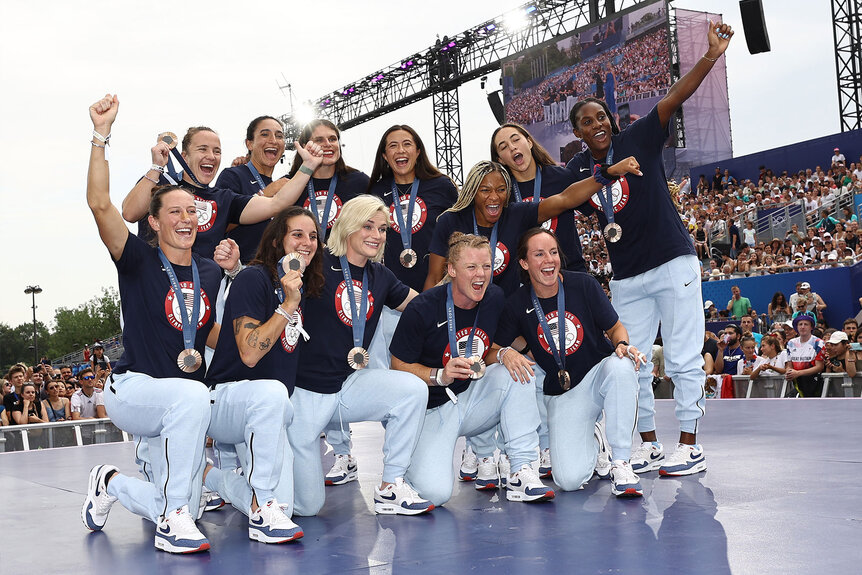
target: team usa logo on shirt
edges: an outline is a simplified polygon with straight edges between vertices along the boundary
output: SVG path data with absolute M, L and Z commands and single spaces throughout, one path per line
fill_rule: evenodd
M 296 325 L 292 326 L 288 324 L 282 334 L 281 338 L 281 343 L 284 349 L 288 353 L 292 353 L 296 348 L 300 335 L 300 330 L 303 326 L 303 316 L 300 308 L 293 315 L 293 317 L 296 321 Z
M 413 211 L 412 228 L 413 235 L 423 228 L 425 222 L 427 217 L 427 206 L 421 197 L 417 196 L 415 205 Z M 410 194 L 398 196 L 402 213 L 403 220 L 406 221 L 408 213 Z M 394 204 L 389 205 L 389 213 L 392 224 L 392 228 L 396 233 L 400 233 L 400 227 L 394 210 L 395 208 Z
M 557 228 L 558 218 L 554 217 L 541 223 L 540 226 L 544 229 L 556 233 Z M 532 197 L 522 199 L 523 202 L 532 202 Z M 547 198 L 539 198 L 539 202 L 544 200 Z
M 218 206 L 214 200 L 206 200 L 196 195 L 194 197 L 198 221 L 198 233 L 205 232 L 211 229 L 216 221 Z
M 510 258 L 510 253 L 507 247 L 502 242 L 498 241 L 495 251 L 493 265 L 493 275 L 497 276 L 503 273 L 507 269 Z
M 327 225 L 327 229 L 331 228 L 339 215 L 343 204 L 338 195 L 334 193 L 332 199 L 329 211 L 326 218 Z M 320 222 L 324 221 L 323 213 L 325 209 L 326 200 L 328 193 L 328 189 L 324 189 L 315 191 L 316 213 Z M 302 207 L 310 210 L 310 202 L 307 197 Z
M 467 342 L 472 327 L 463 329 L 456 331 L 456 344 L 458 348 L 458 357 L 470 357 L 477 354 L 480 357 L 484 357 L 490 347 L 490 338 L 481 328 L 477 327 L 473 339 L 472 346 L 472 350 L 467 350 Z M 450 345 L 447 343 L 442 359 L 444 367 L 448 363 L 451 358 L 451 352 Z
M 612 194 L 614 209 L 614 213 L 620 212 L 626 205 L 629 199 L 629 187 L 626 178 L 623 176 L 612 184 Z M 589 201 L 590 205 L 600 212 L 602 209 L 601 202 L 597 193 L 592 195 Z
M 566 310 L 565 315 L 565 333 L 566 355 L 570 355 L 576 352 L 583 342 L 584 330 L 580 320 L 572 313 Z M 552 337 L 556 348 L 559 336 L 558 325 L 558 312 L 555 310 L 550 313 L 546 314 L 546 319 L 552 333 Z M 552 354 L 541 325 L 540 323 L 537 327 L 537 337 L 540 344 L 546 353 Z
M 340 320 L 347 326 L 352 327 L 352 319 L 351 308 L 346 287 L 346 283 L 342 279 L 337 288 L 335 294 L 335 306 L 336 312 Z M 353 282 L 354 287 L 353 291 L 356 302 L 357 312 L 361 307 L 360 297 L 362 286 L 362 282 L 354 279 Z M 374 299 L 371 293 L 367 291 L 368 299 L 368 307 L 366 317 L 367 320 L 372 317 L 374 309 Z
M 182 317 L 179 305 L 181 304 L 176 297 L 173 288 L 169 288 L 165 301 L 165 311 L 168 322 L 177 330 L 182 331 Z M 182 313 L 187 317 L 191 314 L 193 305 L 194 287 L 194 283 L 187 281 L 180 282 L 180 283 L 185 309 Z M 211 313 L 210 301 L 205 291 L 201 288 L 201 303 L 199 307 L 199 314 L 197 327 L 200 328 L 206 324 L 210 317 Z

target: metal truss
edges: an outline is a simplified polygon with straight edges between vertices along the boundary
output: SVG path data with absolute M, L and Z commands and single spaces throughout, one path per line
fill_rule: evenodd
M 832 0 L 833 29 L 835 48 L 836 70 L 841 130 L 846 131 L 862 128 L 862 0 Z

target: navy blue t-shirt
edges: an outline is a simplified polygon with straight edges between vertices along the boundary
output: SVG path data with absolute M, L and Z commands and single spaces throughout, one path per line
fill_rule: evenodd
M 407 363 L 417 363 L 432 368 L 443 368 L 451 358 L 446 305 L 447 297 L 447 285 L 440 285 L 420 294 L 410 302 L 401 316 L 390 346 L 391 355 Z M 478 355 L 484 358 L 492 344 L 501 312 L 505 303 L 505 297 L 501 288 L 493 284 L 488 286 L 486 293 L 480 305 L 468 310 L 454 306 L 455 323 L 459 357 Z M 428 410 L 448 402 L 444 387 L 432 386 L 429 390 Z M 460 378 L 447 387 L 457 394 L 466 390 L 472 380 Z M 479 314 L 471 352 L 466 349 L 468 338 L 476 318 Z
M 737 365 L 744 357 L 744 353 L 740 345 L 734 348 L 726 347 L 724 351 L 723 359 L 724 361 L 722 373 L 724 374 L 737 375 L 738 366 Z
M 615 221 L 622 227 L 622 238 L 617 242 L 607 244 L 615 279 L 623 279 L 643 273 L 682 255 L 695 255 L 693 244 L 668 191 L 667 180 L 661 155 L 669 132 L 661 126 L 656 106 L 647 116 L 640 118 L 619 134 L 612 136 L 613 161 L 617 162 L 629 156 L 634 156 L 639 163 L 643 176 L 628 175 L 613 184 L 613 194 Z M 574 156 L 567 166 L 579 181 L 591 176 L 591 159 L 589 149 Z M 576 209 L 587 215 L 595 211 L 603 229 L 607 223 L 598 195 L 594 194 L 590 200 Z
M 388 207 L 392 224 L 387 233 L 384 263 L 402 282 L 418 292 L 422 291 L 428 273 L 429 249 L 438 217 L 457 201 L 457 191 L 451 180 L 444 175 L 427 180 L 420 180 L 413 212 L 411 249 L 415 251 L 419 259 L 414 267 L 406 268 L 400 262 L 399 256 L 404 249 L 394 208 L 392 193 L 393 178 L 386 178 L 375 183 L 369 192 L 381 198 Z M 399 185 L 399 192 L 403 218 L 406 223 L 411 184 Z
M 113 369 L 113 373 L 120 374 L 129 371 L 146 374 L 155 378 L 185 378 L 203 381 L 206 370 L 206 364 L 194 372 L 185 374 L 178 366 L 177 357 L 184 348 L 181 313 L 188 317 L 192 309 L 193 287 L 191 266 L 172 265 L 183 294 L 182 302 L 178 302 L 168 277 L 162 267 L 157 248 L 152 247 L 136 236 L 129 234 L 121 258 L 116 262 L 122 313 L 124 318 L 123 337 L 124 353 Z M 207 337 L 215 321 L 215 303 L 222 275 L 221 269 L 211 260 L 192 254 L 198 267 L 201 286 L 201 300 L 194 348 L 203 356 Z M 185 312 L 179 307 L 184 302 Z
M 526 202 L 511 202 L 504 209 L 499 220 L 497 242 L 493 264 L 493 282 L 502 288 L 507 296 L 513 293 L 520 284 L 520 267 L 517 261 L 517 248 L 521 235 L 528 230 L 538 225 L 538 203 Z M 448 250 L 448 240 L 452 233 L 456 231 L 469 234 L 474 233 L 474 207 L 472 206 L 456 212 L 445 212 L 438 221 L 430 247 L 431 252 L 445 258 Z M 493 228 L 478 226 L 480 235 L 490 238 Z
M 252 197 L 260 194 L 262 190 L 247 165 L 228 168 L 221 172 L 216 183 L 216 188 L 227 189 L 244 196 Z M 227 237 L 235 240 L 240 249 L 240 258 L 242 263 L 246 264 L 252 260 L 256 253 L 263 233 L 270 220 L 265 220 L 256 224 L 240 225 L 227 233 Z M 272 178 L 263 174 L 259 174 L 265 187 L 272 183 Z
M 580 272 L 562 271 L 566 310 L 566 369 L 570 375 L 572 387 L 576 386 L 595 365 L 612 354 L 614 350 L 604 333 L 616 324 L 618 317 L 600 285 L 591 275 Z M 548 346 L 531 298 L 529 285 L 524 285 L 508 298 L 497 332 L 496 343 L 503 347 L 510 345 L 518 336 L 524 337 L 537 363 L 546 373 L 543 389 L 545 395 L 559 395 L 564 393 L 556 375 L 559 369 Z M 557 295 L 549 298 L 538 298 L 552 333 L 554 343 L 560 341 L 557 329 Z
M 304 326 L 311 339 L 303 344 L 295 386 L 314 392 L 326 394 L 337 393 L 346 378 L 354 372 L 347 362 L 348 352 L 354 347 L 351 308 L 339 258 L 326 252 L 323 261 L 325 284 L 320 296 L 316 298 L 306 298 L 303 304 Z M 370 291 L 367 311 L 363 347 L 368 350 L 384 304 L 393 309 L 401 305 L 409 294 L 409 288 L 403 284 L 382 264 L 368 262 Z M 363 269 L 352 265 L 350 270 L 356 299 L 362 287 Z
M 326 227 L 321 224 L 323 235 L 322 241 L 325 242 L 334 223 L 340 215 L 344 204 L 357 196 L 365 193 L 368 186 L 369 178 L 366 174 L 360 171 L 354 171 L 344 174 L 339 174 L 328 216 L 325 221 L 327 222 Z M 322 179 L 312 178 L 311 180 L 315 195 L 316 203 L 316 211 L 319 221 L 323 221 L 323 214 L 331 178 Z M 307 185 L 294 204 L 313 211 L 310 202 Z
M 271 342 L 270 348 L 252 368 L 245 365 L 241 360 L 233 328 L 234 320 L 245 316 L 264 323 L 270 319 L 280 302 L 275 286 L 266 269 L 260 266 L 252 266 L 243 269 L 232 283 L 224 308 L 223 325 L 211 365 L 207 373 L 205 382 L 211 386 L 220 383 L 244 380 L 269 379 L 281 381 L 292 395 L 298 362 L 299 348 L 302 340 L 298 327 L 302 325 L 302 307 L 297 311 L 300 322 L 296 327 L 286 326 L 277 341 Z
M 542 227 L 555 233 L 560 243 L 566 262 L 566 269 L 573 271 L 586 271 L 580 240 L 577 233 L 575 221 L 574 210 L 567 210 L 558 216 L 542 223 Z M 539 196 L 544 199 L 558 194 L 565 190 L 568 186 L 577 181 L 571 171 L 559 166 L 542 166 L 541 170 L 542 178 L 542 188 Z M 535 185 L 535 179 L 524 182 L 517 182 L 513 181 L 513 188 L 517 185 L 523 201 L 532 201 Z M 515 199 L 514 192 L 510 196 L 510 201 Z
M 211 188 L 201 188 L 182 179 L 179 185 L 193 194 L 197 210 L 198 226 L 196 239 L 193 248 L 193 252 L 212 260 L 215 248 L 224 237 L 228 223 L 239 224 L 240 216 L 251 197 L 242 195 L 227 189 Z M 155 236 L 146 217 L 138 221 L 138 236 L 146 242 Z M 158 185 L 170 185 L 164 176 L 160 176 Z

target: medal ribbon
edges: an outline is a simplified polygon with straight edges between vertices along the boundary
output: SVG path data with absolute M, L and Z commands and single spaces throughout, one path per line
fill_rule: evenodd
M 401 195 L 394 180 L 392 185 L 393 207 L 396 218 L 400 231 L 401 239 L 404 250 L 411 249 L 412 241 L 412 226 L 414 209 L 418 192 L 419 182 L 418 178 L 414 178 L 411 188 L 408 202 L 407 225 L 405 225 L 404 215 L 401 209 Z
M 192 258 L 193 298 L 191 317 L 187 317 L 187 312 L 184 295 L 181 289 L 173 268 L 171 264 L 161 249 L 159 247 L 158 254 L 164 269 L 170 281 L 175 296 L 179 301 L 179 305 L 185 349 L 195 349 L 195 343 L 200 306 L 200 300 L 201 292 L 198 268 L 194 258 Z
M 557 296 L 558 322 L 558 343 L 553 341 L 553 335 L 535 291 L 531 284 L 530 290 L 532 301 L 534 305 L 534 311 L 538 319 L 553 357 L 560 370 L 565 370 L 565 351 L 566 347 L 565 342 L 565 298 L 562 280 L 558 278 L 558 292 Z
M 454 305 L 452 293 L 452 286 L 451 282 L 447 284 L 447 300 L 446 304 L 448 336 L 450 348 L 450 354 L 452 358 L 460 357 L 457 345 L 454 309 Z M 473 340 L 477 328 L 479 313 L 480 309 L 477 309 L 474 323 L 469 333 L 466 344 L 465 355 L 468 357 L 473 355 Z M 481 301 L 478 307 L 481 308 Z
M 499 219 L 493 226 L 489 241 L 492 257 L 492 265 L 496 253 Z M 475 213 L 473 210 L 473 224 L 474 234 L 478 236 L 481 235 L 479 231 Z
M 322 217 L 325 221 L 321 223 L 321 219 L 318 215 L 316 196 L 313 183 L 313 178 L 310 178 L 307 184 L 307 192 L 309 200 L 309 207 L 317 222 L 325 238 L 328 231 L 328 216 L 332 203 L 338 179 L 337 174 L 333 174 L 328 189 Z
M 368 297 L 367 295 L 369 287 L 368 268 L 370 267 L 367 262 L 364 268 L 360 300 L 360 309 L 357 315 L 356 303 L 354 295 L 354 287 L 349 267 L 349 263 L 345 255 L 339 257 L 347 292 L 350 304 L 354 347 L 363 347 L 368 303 Z
M 250 172 L 257 182 L 260 190 L 263 191 L 266 187 L 259 172 L 250 160 L 246 165 Z
M 200 183 L 182 156 L 178 148 L 176 146 L 170 150 L 172 155 L 175 157 L 182 168 L 184 173 L 187 174 L 190 178 L 198 187 L 206 189 L 209 186 L 205 186 Z M 176 179 L 179 183 L 181 179 L 178 172 L 174 168 L 172 160 L 169 155 L 166 172 Z
M 598 194 L 603 211 L 609 224 L 614 224 L 614 218 L 612 185 L 602 186 L 602 190 Z M 612 142 L 610 143 L 605 163 L 610 166 L 613 162 L 613 147 Z M 595 161 L 590 154 L 591 163 L 590 168 L 592 174 L 595 165 Z
M 539 202 L 541 198 L 542 178 L 541 167 L 537 165 L 536 174 L 534 182 L 534 186 L 532 202 L 535 203 Z M 518 182 L 512 178 L 513 190 L 516 200 L 516 201 L 521 202 L 522 198 L 518 184 Z

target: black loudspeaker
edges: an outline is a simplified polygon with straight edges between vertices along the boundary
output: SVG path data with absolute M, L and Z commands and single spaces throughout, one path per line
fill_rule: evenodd
M 498 124 L 503 124 L 505 120 L 504 106 L 501 95 L 501 91 L 498 90 L 487 94 L 487 98 L 489 106 Z
M 739 2 L 744 32 L 749 52 L 754 54 L 771 51 L 770 44 L 766 27 L 761 0 L 741 0 Z

